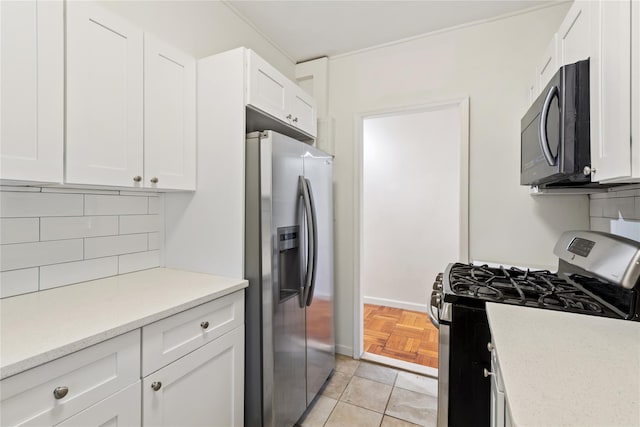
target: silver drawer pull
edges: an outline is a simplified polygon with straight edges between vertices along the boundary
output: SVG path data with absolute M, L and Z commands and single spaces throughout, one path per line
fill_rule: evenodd
M 133 179 L 134 182 L 141 182 L 142 178 L 141 176 L 135 176 Z
M 150 179 L 150 182 L 154 184 L 158 183 L 159 181 L 160 180 L 156 177 L 154 177 Z
M 200 327 L 201 325 L 202 329 L 206 329 L 209 328 L 209 322 L 207 321 L 205 321 L 200 324 Z
M 158 391 L 162 387 L 162 383 L 158 381 L 156 382 L 152 382 L 151 387 L 154 391 Z
M 65 397 L 67 395 L 69 390 L 67 386 L 62 386 L 54 389 L 53 394 L 56 399 L 61 399 Z
M 487 370 L 489 369 L 484 368 L 483 370 L 483 374 L 485 378 L 490 377 L 488 376 L 494 375 L 494 373 L 489 371 Z

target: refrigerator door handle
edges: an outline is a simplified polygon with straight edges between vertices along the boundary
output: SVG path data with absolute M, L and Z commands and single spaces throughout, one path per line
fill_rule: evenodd
M 308 186 L 304 176 L 299 176 L 299 188 L 304 202 L 307 227 L 307 246 L 306 269 L 304 278 L 304 282 L 301 287 L 300 304 L 301 308 L 305 307 L 309 291 L 312 286 L 313 272 L 313 261 L 316 257 L 314 250 L 317 247 L 315 243 L 313 202 L 309 192 L 310 188 Z
M 311 209 L 311 217 L 313 238 L 311 243 L 313 246 L 312 268 L 311 277 L 311 282 L 306 300 L 306 305 L 310 306 L 313 300 L 314 293 L 315 289 L 317 268 L 318 246 L 317 216 L 317 214 L 312 189 L 311 181 L 307 178 L 305 178 L 306 185 L 308 190 L 309 198 Z

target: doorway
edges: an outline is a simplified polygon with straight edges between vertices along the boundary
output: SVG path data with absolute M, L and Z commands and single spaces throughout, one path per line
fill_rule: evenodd
M 451 261 L 467 262 L 468 254 L 468 98 L 452 101 L 363 115 L 360 117 L 361 135 L 360 155 L 359 256 L 358 280 L 356 285 L 359 316 L 356 349 L 363 358 L 426 374 L 437 374 L 437 331 L 430 323 L 427 313 L 433 279 Z

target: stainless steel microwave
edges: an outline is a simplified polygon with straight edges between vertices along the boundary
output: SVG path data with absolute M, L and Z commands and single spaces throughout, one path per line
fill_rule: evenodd
M 521 120 L 521 185 L 554 186 L 572 186 L 590 183 L 590 136 L 589 97 L 589 59 L 561 67 L 541 93 Z

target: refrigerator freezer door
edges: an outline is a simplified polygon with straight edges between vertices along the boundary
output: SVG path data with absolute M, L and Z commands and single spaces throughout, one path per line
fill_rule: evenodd
M 303 164 L 304 144 L 279 134 L 268 132 L 269 137 L 261 142 L 263 148 L 270 144 L 272 151 L 272 243 L 273 317 L 274 369 L 273 395 L 275 418 L 275 426 L 290 426 L 295 424 L 306 409 L 305 352 L 305 309 L 300 307 L 303 296 L 300 292 L 282 293 L 279 288 L 286 282 L 297 282 L 299 286 L 288 286 L 290 290 L 302 287 L 301 269 L 287 268 L 279 263 L 279 241 L 276 230 L 286 227 L 296 227 L 301 234 L 301 222 L 303 206 L 299 189 L 299 178 L 303 173 Z M 301 248 L 307 243 L 300 236 Z M 289 277 L 292 273 L 298 277 Z
M 333 320 L 333 235 L 332 158 L 324 152 L 308 146 L 304 158 L 304 173 L 309 182 L 313 196 L 316 213 L 317 241 L 317 266 L 315 270 L 315 284 L 312 295 L 307 299 L 310 303 L 306 312 L 307 336 L 307 405 L 313 400 L 335 366 L 335 348 Z

